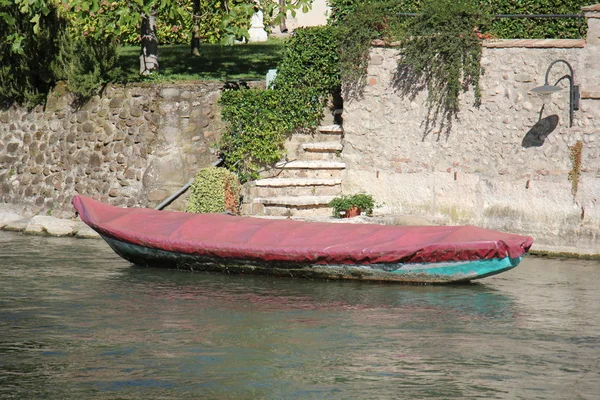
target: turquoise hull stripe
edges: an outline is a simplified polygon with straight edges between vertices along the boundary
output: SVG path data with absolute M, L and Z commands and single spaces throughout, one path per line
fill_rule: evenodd
M 413 274 L 417 273 L 440 276 L 463 276 L 471 279 L 483 277 L 498 273 L 516 267 L 520 262 L 523 257 L 514 258 L 506 257 L 499 259 L 495 259 L 477 260 L 465 262 L 432 263 L 418 264 L 405 264 L 400 268 L 390 272 L 396 274 Z

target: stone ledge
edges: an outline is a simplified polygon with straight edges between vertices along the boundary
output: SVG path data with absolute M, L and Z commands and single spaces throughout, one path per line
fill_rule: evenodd
M 299 186 L 330 186 L 341 185 L 342 179 L 320 179 L 300 178 L 296 179 L 292 178 L 268 178 L 266 179 L 262 179 L 255 181 L 255 185 L 261 187 L 276 187 Z
M 504 39 L 500 40 L 485 40 L 482 45 L 486 48 L 581 48 L 585 47 L 585 39 Z
M 580 9 L 584 12 L 600 12 L 600 4 L 592 4 L 594 5 L 585 6 Z M 588 17 L 587 15 L 586 17 Z
M 482 41 L 482 46 L 486 48 L 584 48 L 586 43 L 585 39 L 491 39 Z M 378 39 L 371 42 L 372 47 L 399 47 L 401 42 L 388 42 Z

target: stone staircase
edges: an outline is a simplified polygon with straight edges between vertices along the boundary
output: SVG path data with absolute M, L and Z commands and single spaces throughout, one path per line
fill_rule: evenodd
M 343 134 L 343 128 L 339 125 L 320 126 L 316 134 L 308 134 L 296 133 L 286 142 L 287 159 L 278 163 L 273 170 L 269 171 L 268 177 L 257 180 L 249 184 L 244 200 L 242 212 L 247 215 L 288 217 L 293 216 L 323 216 L 332 214 L 328 204 L 334 197 L 341 195 L 342 191 L 342 173 L 345 167 L 339 156 L 343 148 L 342 140 Z

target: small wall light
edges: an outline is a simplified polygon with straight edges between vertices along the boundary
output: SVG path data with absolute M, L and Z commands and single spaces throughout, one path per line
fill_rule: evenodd
M 570 103 L 569 112 L 569 127 L 572 127 L 573 117 L 573 110 L 579 110 L 579 86 L 574 84 L 574 72 L 572 66 L 565 60 L 559 59 L 552 62 L 546 70 L 544 85 L 531 89 L 530 92 L 540 95 L 544 104 L 549 104 L 551 100 L 551 95 L 563 89 L 557 86 L 558 83 L 564 79 L 568 79 L 569 81 L 570 98 L 569 105 Z M 565 63 L 569 69 L 570 74 L 565 75 L 558 79 L 554 85 L 549 85 L 549 73 L 551 69 L 556 63 Z

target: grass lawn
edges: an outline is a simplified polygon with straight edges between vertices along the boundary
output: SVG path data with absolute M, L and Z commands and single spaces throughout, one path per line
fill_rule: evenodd
M 201 45 L 201 56 L 196 57 L 191 54 L 189 45 L 179 45 L 159 46 L 159 61 L 160 69 L 159 73 L 149 77 L 143 77 L 139 75 L 139 62 L 140 46 L 121 47 L 118 52 L 118 63 L 123 71 L 123 79 L 130 82 L 143 81 L 205 80 L 264 80 L 268 70 L 276 67 L 283 55 L 284 46 L 282 40 L 271 39 L 267 42 L 261 43 L 240 44 L 229 46 L 205 44 Z

